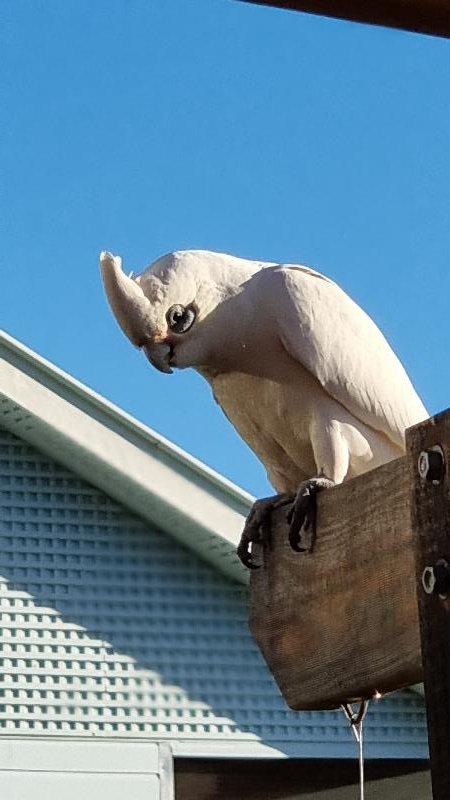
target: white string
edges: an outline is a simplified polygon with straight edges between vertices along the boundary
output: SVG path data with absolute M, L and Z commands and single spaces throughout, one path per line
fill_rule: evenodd
M 350 703 L 341 705 L 344 713 L 350 724 L 352 732 L 358 745 L 359 767 L 360 793 L 360 800 L 364 800 L 365 795 L 364 790 L 364 763 L 363 740 L 363 724 L 365 716 L 367 712 L 369 700 L 362 700 L 359 705 L 358 709 L 355 711 Z

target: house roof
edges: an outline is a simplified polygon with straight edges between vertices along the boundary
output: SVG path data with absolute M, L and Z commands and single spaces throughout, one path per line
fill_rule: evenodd
M 4 332 L 0 331 L 0 423 L 13 433 L 27 441 L 93 484 L 146 520 L 155 524 L 230 577 L 242 583 L 247 583 L 247 574 L 235 552 L 244 521 L 253 501 L 250 495 L 105 399 Z
M 177 540 L 230 578 L 242 584 L 247 583 L 247 573 L 236 556 L 235 550 L 245 518 L 253 501 L 252 497 L 166 440 L 5 333 L 0 332 L 0 425 L 43 452 L 147 521 Z

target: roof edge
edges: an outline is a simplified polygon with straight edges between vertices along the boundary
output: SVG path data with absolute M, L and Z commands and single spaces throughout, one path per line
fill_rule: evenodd
M 0 328 L 0 355 L 3 347 L 16 357 L 34 367 L 38 366 L 41 373 L 49 378 L 61 387 L 64 387 L 74 395 L 113 418 L 117 419 L 123 427 L 137 433 L 155 446 L 215 483 L 225 492 L 231 493 L 238 501 L 250 504 L 254 502 L 255 498 L 236 484 L 223 476 L 218 472 L 184 450 L 98 393 L 16 339 Z
M 247 575 L 234 552 L 244 520 L 253 501 L 251 496 L 105 399 L 4 332 L 0 330 L 0 393 L 3 397 L 0 419 L 9 430 L 40 449 L 150 522 L 157 525 L 227 575 L 243 583 L 247 583 Z

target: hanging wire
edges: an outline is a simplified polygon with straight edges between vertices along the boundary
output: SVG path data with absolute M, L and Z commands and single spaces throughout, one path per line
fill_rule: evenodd
M 368 709 L 369 700 L 362 700 L 355 711 L 351 703 L 342 704 L 342 708 L 346 717 L 350 724 L 352 732 L 358 745 L 359 765 L 360 795 L 360 800 L 364 800 L 365 795 L 364 788 L 364 762 L 363 739 L 363 722 Z

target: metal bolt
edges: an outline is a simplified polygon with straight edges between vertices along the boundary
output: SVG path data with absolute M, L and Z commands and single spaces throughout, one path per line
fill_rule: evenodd
M 433 567 L 428 566 L 423 570 L 422 577 L 422 583 L 424 590 L 427 594 L 432 594 L 434 590 L 436 582 L 434 571 Z
M 437 594 L 444 600 L 450 592 L 450 567 L 448 563 L 445 559 L 441 559 L 433 566 L 428 566 L 423 570 L 422 577 L 422 583 L 424 590 L 427 594 Z
M 438 445 L 421 452 L 418 459 L 418 470 L 420 477 L 424 480 L 437 484 L 441 482 L 444 476 L 445 470 L 445 462 L 442 448 Z

